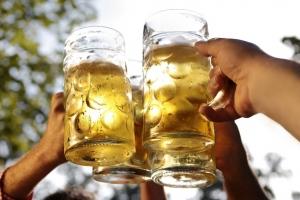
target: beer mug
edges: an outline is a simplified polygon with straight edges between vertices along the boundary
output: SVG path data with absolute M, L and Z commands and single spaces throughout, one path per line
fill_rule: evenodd
M 209 72 L 211 68 L 208 58 L 200 54 L 194 46 L 195 42 L 207 40 L 208 36 L 208 29 L 206 20 L 197 13 L 186 10 L 165 10 L 153 14 L 146 22 L 144 26 L 143 46 L 144 92 L 144 105 L 145 113 L 144 121 L 145 125 L 144 138 L 144 145 L 150 151 L 149 158 L 152 171 L 151 178 L 157 183 L 169 186 L 178 187 L 204 187 L 212 184 L 215 179 L 215 165 L 213 153 L 214 139 L 214 134 L 213 123 L 209 121 L 198 112 L 200 104 L 210 102 L 212 99 L 208 91 L 207 87 L 209 79 Z
M 127 63 L 128 75 L 130 76 L 130 80 L 132 88 L 132 102 L 134 114 L 134 122 L 135 144 L 135 148 L 136 152 L 132 155 L 130 159 L 124 163 L 113 166 L 99 167 L 93 167 L 93 178 L 98 181 L 111 183 L 122 184 L 127 184 L 140 183 L 146 181 L 150 179 L 150 168 L 147 161 L 147 153 L 142 144 L 143 122 L 143 105 L 142 101 L 143 93 L 142 88 L 143 80 L 142 67 L 142 63 L 138 61 L 133 60 L 129 60 Z
M 122 163 L 129 159 L 135 150 L 134 139 L 134 128 L 133 113 L 131 99 L 132 94 L 130 84 L 126 74 L 124 39 L 119 32 L 111 28 L 98 26 L 82 28 L 75 31 L 67 38 L 65 45 L 64 73 L 65 73 L 64 91 L 65 101 L 65 121 L 64 150 L 66 159 L 72 162 L 80 165 L 95 166 L 107 166 Z

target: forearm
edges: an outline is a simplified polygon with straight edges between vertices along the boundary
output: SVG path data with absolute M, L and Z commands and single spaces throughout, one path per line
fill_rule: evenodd
M 300 124 L 298 119 L 300 115 L 300 108 L 299 104 L 300 100 L 300 65 L 294 62 L 270 57 L 264 61 L 264 66 L 258 69 L 254 75 L 252 83 L 253 87 L 251 88 L 252 92 L 254 98 L 252 99 L 255 110 L 264 114 L 268 116 L 279 123 L 289 131 L 295 137 L 300 141 Z
M 152 199 L 159 200 L 166 200 L 166 199 L 163 187 L 154 183 L 150 181 L 148 182 L 142 183 L 140 186 L 141 190 L 140 192 L 141 196 L 141 200 L 154 200 Z
M 23 199 L 29 195 L 32 191 L 36 184 L 41 180 L 52 170 L 59 164 L 55 160 L 52 156 L 43 151 L 44 147 L 41 147 L 41 143 L 37 145 L 19 161 L 14 165 L 8 168 L 4 176 L 3 181 L 4 188 L 3 189 L 6 194 L 17 199 Z
M 265 194 L 259 184 L 256 177 L 255 176 L 250 168 L 247 163 L 247 165 L 243 166 L 237 166 L 231 170 L 225 171 L 223 171 L 225 188 L 227 194 L 228 200 L 251 200 L 255 199 L 264 200 L 268 200 L 267 196 Z

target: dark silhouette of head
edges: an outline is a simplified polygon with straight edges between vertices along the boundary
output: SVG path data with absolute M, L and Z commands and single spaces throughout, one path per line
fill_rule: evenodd
M 73 187 L 69 188 L 66 188 L 68 189 L 58 191 L 46 197 L 44 200 L 95 200 L 95 196 L 91 193 L 84 190 L 83 188 L 79 187 Z

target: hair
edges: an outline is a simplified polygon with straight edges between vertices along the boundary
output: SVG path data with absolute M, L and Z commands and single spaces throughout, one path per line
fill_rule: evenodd
M 95 200 L 95 198 L 94 194 L 91 193 L 84 190 L 83 188 L 79 187 L 72 187 L 70 188 L 66 188 L 68 189 L 58 191 L 44 198 L 44 200 Z

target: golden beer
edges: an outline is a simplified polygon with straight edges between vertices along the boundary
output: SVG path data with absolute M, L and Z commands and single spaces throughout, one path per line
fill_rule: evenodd
M 145 146 L 153 150 L 168 151 L 183 151 L 202 150 L 209 149 L 214 143 L 214 136 L 213 123 L 205 119 L 198 111 L 200 104 L 205 103 L 211 100 L 207 87 L 210 67 L 208 59 L 199 54 L 195 48 L 188 44 L 176 44 L 172 45 L 167 45 L 152 49 L 144 57 L 144 65 L 145 79 L 144 90 L 145 122 L 145 133 L 149 133 L 145 137 Z
M 215 166 L 213 150 L 214 144 L 214 134 L 213 123 L 208 120 L 198 112 L 200 104 L 211 102 L 212 99 L 207 90 L 210 68 L 209 59 L 198 53 L 194 45 L 197 41 L 205 41 L 208 37 L 208 26 L 206 20 L 199 14 L 193 11 L 177 9 L 159 11 L 150 16 L 144 26 L 143 36 L 144 88 L 144 107 L 145 111 L 144 118 L 144 145 L 148 150 L 148 158 L 151 169 L 151 179 L 156 183 L 172 187 L 206 187 L 212 184 L 215 179 Z
M 106 61 L 97 60 L 92 62 L 82 62 L 77 65 L 70 67 L 65 73 L 65 107 L 66 111 L 65 120 L 65 155 L 67 159 L 77 164 L 94 166 L 98 165 L 105 166 L 112 165 L 124 162 L 129 159 L 135 151 L 134 146 L 134 126 L 133 112 L 131 102 L 131 90 L 129 81 L 125 75 L 122 67 Z
M 142 104 L 143 92 L 139 89 L 134 87 L 132 88 L 133 96 L 134 118 L 134 123 L 135 141 L 135 145 L 136 151 L 131 160 L 134 163 L 142 167 L 142 168 L 149 169 L 149 167 L 147 163 L 147 152 L 143 146 L 143 102 Z
M 134 121 L 135 143 L 135 152 L 127 162 L 118 165 L 106 167 L 93 167 L 93 178 L 98 181 L 105 182 L 121 184 L 127 184 L 138 183 L 143 182 L 150 179 L 150 168 L 147 161 L 147 153 L 142 144 L 143 120 L 143 113 L 142 94 L 143 96 L 142 90 L 134 86 L 132 89 L 133 96 L 133 100 L 132 102 L 134 110 Z

